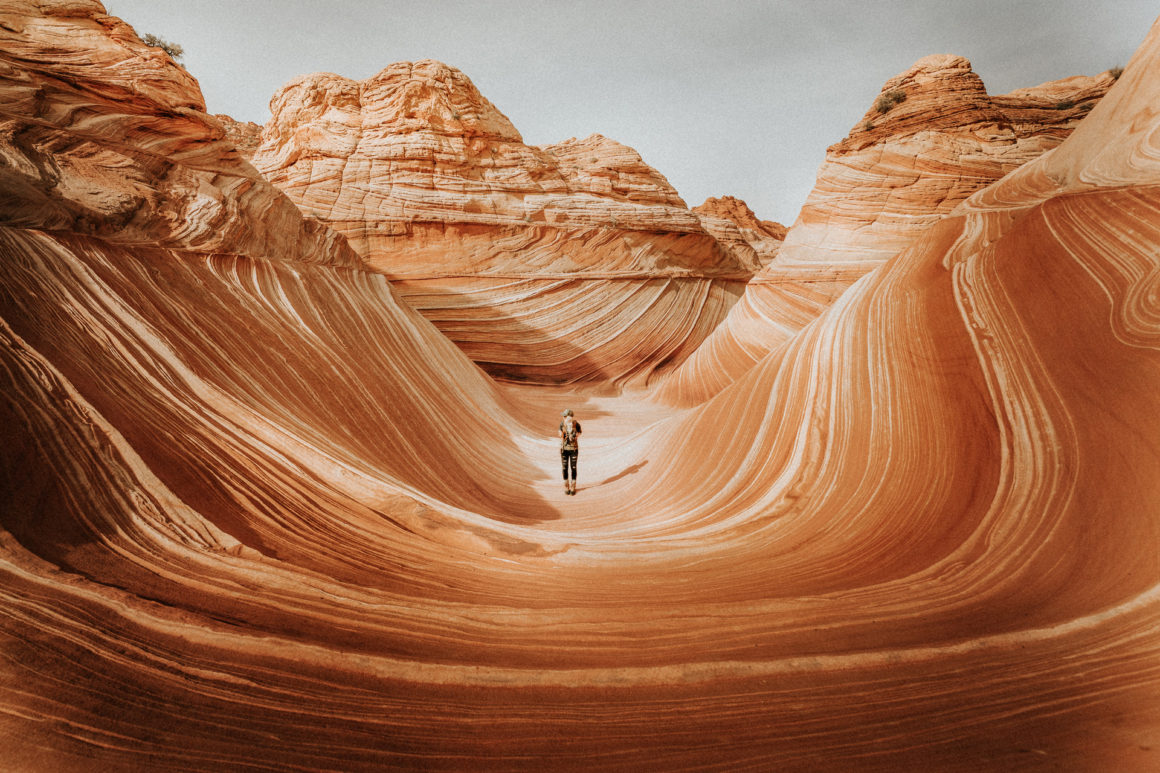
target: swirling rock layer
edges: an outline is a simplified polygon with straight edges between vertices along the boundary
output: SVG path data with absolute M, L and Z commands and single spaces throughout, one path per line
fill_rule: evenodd
M 310 217 L 341 231 L 369 265 L 399 280 L 409 302 L 474 358 L 482 348 L 503 352 L 501 360 L 485 352 L 476 361 L 496 376 L 554 383 L 589 380 L 642 381 L 682 360 L 721 319 L 759 263 L 756 249 L 734 227 L 729 239 L 715 240 L 667 181 L 630 148 L 598 135 L 540 147 L 525 146 L 517 130 L 458 70 L 434 61 L 393 64 L 368 80 L 354 81 L 331 74 L 309 74 L 289 84 L 270 102 L 273 115 L 254 157 L 255 164 Z M 465 314 L 486 306 L 477 326 L 465 327 Z M 647 339 L 630 331 L 647 329 L 659 333 Z M 526 349 L 534 340 L 544 351 Z
M 0 730 L 7 767 L 16 770 L 427 769 L 1154 770 L 1160 718 L 1160 254 L 1160 27 L 1156 27 L 1108 95 L 1061 146 L 970 198 L 709 400 L 675 411 L 638 399 L 547 387 L 498 386 L 422 317 L 397 301 L 381 272 L 328 259 L 141 245 L 11 219 L 0 230 L 0 474 Z M 554 424 L 565 405 L 584 420 L 578 497 L 564 497 L 556 480 Z M 123 31 L 92 3 L 42 3 L 34 23 Z M 139 180 L 133 165 L 92 169 L 112 191 Z M 102 124 L 135 120 L 115 103 L 91 103 Z M 185 123 L 158 112 L 156 130 L 180 136 Z
M 717 392 L 815 318 L 858 279 L 901 251 L 967 198 L 1060 144 L 1101 98 L 1116 78 L 1109 72 L 1096 77 L 1072 77 L 992 98 L 965 58 L 941 55 L 927 57 L 887 82 L 871 108 L 845 139 L 831 147 L 800 215 L 769 262 L 748 285 L 742 299 L 693 359 L 672 375 L 663 395 L 668 401 L 700 401 Z
M 711 197 L 701 205 L 692 209 L 699 217 L 704 228 L 720 242 L 730 246 L 736 251 L 743 252 L 745 246 L 752 248 L 759 263 L 763 266 L 773 259 L 785 238 L 787 231 L 786 227 L 777 222 L 760 220 L 744 202 L 731 195 L 719 198 Z
M 204 252 L 225 252 L 357 265 L 362 263 L 331 231 L 303 220 L 288 199 L 260 177 L 226 139 L 222 124 L 205 114 L 198 84 L 161 49 L 144 45 L 124 22 L 104 14 L 97 3 L 41 0 L 35 3 L 7 2 L 0 4 L 0 136 L 4 138 L 0 178 L 0 220 L 17 226 L 91 234 L 119 244 L 161 246 Z

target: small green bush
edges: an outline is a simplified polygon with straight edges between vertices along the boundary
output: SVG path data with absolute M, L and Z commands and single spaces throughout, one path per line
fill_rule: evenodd
M 142 42 L 149 46 L 161 48 L 174 60 L 178 61 L 183 57 L 184 53 L 183 47 L 178 44 L 167 41 L 155 35 L 147 33 L 141 37 Z
M 1116 66 L 1112 68 L 1108 71 L 1111 76 L 1114 80 L 1118 80 L 1121 76 L 1123 72 L 1123 67 Z
M 894 89 L 879 96 L 875 102 L 874 107 L 878 113 L 883 114 L 887 112 L 895 106 L 905 101 L 907 97 L 905 92 L 899 89 Z

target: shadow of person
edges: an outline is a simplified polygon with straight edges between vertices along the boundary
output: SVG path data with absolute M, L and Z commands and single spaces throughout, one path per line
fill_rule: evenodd
M 595 485 L 598 486 L 603 486 L 617 481 L 629 475 L 635 474 L 648 463 L 646 459 L 628 467 L 615 475 Z

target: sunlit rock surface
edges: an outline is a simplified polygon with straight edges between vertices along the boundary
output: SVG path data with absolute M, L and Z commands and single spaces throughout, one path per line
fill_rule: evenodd
M 700 401 L 716 393 L 815 318 L 858 279 L 898 253 L 969 196 L 1060 144 L 1114 83 L 1111 72 L 1094 77 L 1076 76 L 992 98 L 965 58 L 939 54 L 925 58 L 889 81 L 848 137 L 829 148 L 812 193 L 769 264 L 755 276 L 725 322 L 671 378 L 666 398 Z
M 784 225 L 773 221 L 760 220 L 744 201 L 731 196 L 711 197 L 702 204 L 691 209 L 698 215 L 704 228 L 720 242 L 744 256 L 742 260 L 748 262 L 756 259 L 758 267 L 766 265 L 773 259 L 785 238 L 787 229 Z M 752 256 L 747 253 L 751 248 Z
M 396 301 L 383 274 L 313 254 L 198 250 L 156 225 L 158 247 L 30 219 L 36 201 L 7 210 L 0 232 L 0 482 L 0 738 L 8 770 L 740 769 L 866 771 L 1155 770 L 1160 730 L 1160 132 L 1160 28 L 1155 28 L 1116 84 L 1064 144 L 965 201 L 712 399 L 677 411 L 643 400 L 549 387 L 497 386 L 426 320 Z M 137 58 L 135 37 L 92 3 L 0 6 L 5 39 L 0 87 L 96 76 L 118 67 L 86 52 L 123 39 L 123 62 Z M 93 79 L 85 114 L 105 131 L 87 139 L 94 155 L 146 116 L 155 148 L 178 143 L 203 114 L 148 110 L 130 97 L 101 102 Z M 554 426 L 566 405 L 584 421 L 578 497 L 564 497 L 557 480 Z M 72 94 L 46 91 L 39 119 L 47 153 L 77 115 Z M 106 191 L 139 186 L 177 196 L 132 164 L 88 168 Z M 30 62 L 9 53 L 48 33 L 59 54 Z M 75 198 L 49 187 L 35 194 L 64 212 Z M 220 199 L 245 218 L 237 185 Z M 5 183 L 5 201 L 34 195 Z
M 243 157 L 249 160 L 260 145 L 260 139 L 262 128 L 259 124 L 247 121 L 238 121 L 226 114 L 216 114 L 212 117 L 217 119 L 224 129 L 226 138 Z
M 113 17 L 94 14 L 92 3 L 61 2 L 0 2 L 0 63 L 0 116 L 3 144 L 0 166 L 0 218 L 9 225 L 91 235 L 122 245 L 158 246 L 202 252 L 224 252 L 354 265 L 362 262 L 328 230 L 303 220 L 289 200 L 260 177 L 226 140 L 220 123 L 206 115 L 197 82 L 158 48 L 143 45 L 128 25 Z
M 599 135 L 538 147 L 527 146 L 514 126 L 458 70 L 431 60 L 396 63 L 361 82 L 322 72 L 301 77 L 284 87 L 271 101 L 272 115 L 253 160 L 267 178 L 289 195 L 307 216 L 341 231 L 370 265 L 391 277 L 402 296 L 493 375 L 518 380 L 557 383 L 577 381 L 639 382 L 682 361 L 721 320 L 759 264 L 755 250 L 742 239 L 738 245 L 718 243 L 660 173 L 648 166 L 633 149 Z
M 988 96 L 984 84 L 963 57 L 941 55 L 924 58 L 904 72 L 886 82 L 878 98 L 847 138 L 830 148 L 816 184 L 780 254 L 784 263 L 812 262 L 829 264 L 888 260 L 966 197 L 1059 144 L 1107 91 L 1114 79 L 1109 73 L 1094 77 L 1074 77 L 995 97 Z

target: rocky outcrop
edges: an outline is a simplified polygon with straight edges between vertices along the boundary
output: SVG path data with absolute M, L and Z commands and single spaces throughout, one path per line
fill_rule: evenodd
M 166 248 L 167 229 L 151 245 L 32 225 L 23 188 L 0 226 L 0 723 L 5 768 L 22 771 L 117 770 L 539 768 L 847 770 L 1151 770 L 1160 713 L 1160 253 L 1160 25 L 1113 88 L 1061 145 L 968 199 L 711 399 L 675 412 L 642 399 L 549 387 L 498 387 L 424 319 L 396 301 L 384 275 L 271 240 L 285 255 Z M 120 34 L 94 3 L 21 4 L 25 28 L 59 44 L 61 64 L 96 91 L 122 60 L 65 46 L 101 28 Z M 187 115 L 132 102 L 129 114 L 90 99 L 91 151 L 118 146 L 140 121 L 159 137 L 184 137 Z M 578 496 L 560 491 L 554 431 L 564 406 L 584 421 Z M 54 84 L 48 53 L 33 66 L 7 58 L 3 78 Z M 78 117 L 49 103 L 33 124 L 63 130 Z M 250 219 L 241 186 L 221 188 L 221 206 Z M 75 191 L 46 188 L 31 193 L 67 203 Z M 0 146 L 13 159 L 20 135 L 5 135 Z
M 1104 94 L 1114 79 L 1108 72 L 1096 77 L 1074 77 L 992 98 L 965 58 L 942 55 L 925 58 L 887 82 L 871 107 L 846 138 L 829 149 L 817 181 L 785 243 L 780 259 L 785 263 L 850 263 L 882 261 L 892 256 L 968 196 L 1059 144 Z
M 741 300 L 692 360 L 670 375 L 671 384 L 662 394 L 698 402 L 717 392 L 815 318 L 857 280 L 910 245 L 967 198 L 1060 144 L 1103 96 L 1116 78 L 1110 72 L 1094 77 L 1073 77 L 991 98 L 965 58 L 941 55 L 926 57 L 886 83 L 866 114 L 843 140 L 829 148 L 815 186 L 772 261 L 754 276 Z
M 216 114 L 212 116 L 221 124 L 225 133 L 225 137 L 235 148 L 242 157 L 249 160 L 260 145 L 260 138 L 262 126 L 253 122 L 240 122 L 225 114 Z
M 755 261 L 758 268 L 772 261 L 785 238 L 787 229 L 784 225 L 773 221 L 759 220 L 745 202 L 732 196 L 718 198 L 710 197 L 701 205 L 692 209 L 698 216 L 703 227 L 720 242 L 743 256 L 738 259 L 751 266 Z
M 0 167 L 0 219 L 17 226 L 93 235 L 117 244 L 160 246 L 206 253 L 228 252 L 355 265 L 361 261 L 328 229 L 305 221 L 288 199 L 260 177 L 229 143 L 220 124 L 206 113 L 196 81 L 161 49 L 145 45 L 127 24 L 106 14 L 97 2 L 0 2 L 0 116 L 4 155 Z
M 271 117 L 253 161 L 309 217 L 342 232 L 368 263 L 393 279 L 401 295 L 494 375 L 516 380 L 555 383 L 590 380 L 636 383 L 677 364 L 717 325 L 758 264 L 753 258 L 715 240 L 660 173 L 648 166 L 634 150 L 600 135 L 537 147 L 527 146 L 513 124 L 460 72 L 437 61 L 395 63 L 363 82 L 321 72 L 288 83 L 271 101 Z M 638 337 L 646 328 L 653 337 L 647 343 Z M 652 352 L 647 358 L 634 355 L 643 347 Z
M 290 83 L 271 99 L 271 115 L 254 163 L 310 216 L 334 226 L 373 265 L 391 276 L 406 277 L 468 273 L 690 272 L 733 275 L 744 272 L 703 230 L 669 183 L 631 149 L 598 135 L 541 147 L 527 146 L 511 122 L 483 97 L 464 74 L 439 62 L 395 63 L 363 82 L 325 73 L 304 76 Z M 603 249 L 585 251 L 584 240 L 606 243 Z
M 732 196 L 710 197 L 701 205 L 692 209 L 703 218 L 725 219 L 731 221 L 750 237 L 756 240 L 769 239 L 777 241 L 784 240 L 788 229 L 783 225 L 774 221 L 760 220 L 744 201 Z

